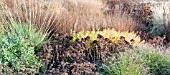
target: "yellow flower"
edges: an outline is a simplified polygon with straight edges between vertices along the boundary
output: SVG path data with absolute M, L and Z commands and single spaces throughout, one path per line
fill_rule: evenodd
M 130 42 L 131 39 L 134 39 L 135 41 L 134 45 L 136 45 L 140 43 L 144 43 L 142 42 L 141 41 L 141 40 L 139 36 L 138 36 L 133 32 L 122 32 L 116 31 L 113 29 L 106 29 L 102 31 L 89 31 L 83 32 L 85 31 L 80 32 L 75 35 L 74 34 L 74 39 L 79 38 L 79 39 L 84 38 L 88 36 L 90 36 L 91 40 L 92 41 L 97 40 L 97 34 L 100 34 L 106 38 L 108 38 L 118 44 L 118 42 L 121 36 L 124 36 L 126 41 L 129 42 Z

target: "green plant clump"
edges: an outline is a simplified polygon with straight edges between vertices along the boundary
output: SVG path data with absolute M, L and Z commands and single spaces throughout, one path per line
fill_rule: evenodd
M 5 29 L 6 30 L 0 31 L 0 64 L 2 73 L 7 74 L 34 74 L 39 72 L 40 68 L 44 67 L 42 65 L 41 59 L 40 61 L 39 57 L 38 59 L 35 53 L 35 47 L 37 47 L 41 44 L 42 44 L 45 38 L 45 35 L 42 34 L 32 27 L 30 26 L 32 25 L 23 24 L 14 22 L 10 22 L 12 23 L 8 26 L 1 27 Z
M 125 54 L 124 52 L 122 56 L 120 55 L 119 54 L 117 60 L 114 60 L 107 63 L 109 64 L 104 64 L 103 67 L 104 70 L 102 74 L 105 75 L 144 75 L 143 70 L 144 67 L 143 66 L 141 62 L 142 62 L 144 61 L 140 58 L 143 58 L 139 55 L 138 55 L 134 52 L 130 53 L 126 52 Z
M 162 56 L 159 54 L 149 53 L 148 55 L 147 53 L 145 60 L 146 58 L 146 65 L 151 68 L 149 69 L 152 74 L 159 75 L 170 75 L 170 62 L 167 57 L 163 56 Z
M 104 64 L 102 68 L 103 70 L 103 75 L 170 75 L 170 62 L 169 58 L 165 55 L 163 55 L 157 52 L 152 52 L 151 48 L 147 49 L 143 47 L 137 47 L 139 48 L 135 48 L 131 50 L 127 51 L 118 57 L 117 60 L 109 61 L 108 60 L 108 64 Z

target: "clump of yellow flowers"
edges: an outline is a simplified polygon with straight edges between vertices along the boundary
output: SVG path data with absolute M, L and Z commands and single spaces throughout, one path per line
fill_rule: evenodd
M 78 33 L 75 35 L 74 36 L 74 40 L 78 38 L 79 39 L 84 38 L 88 36 L 89 36 L 92 41 L 97 40 L 99 40 L 97 38 L 97 34 L 99 34 L 105 37 L 106 38 L 108 38 L 114 42 L 117 43 L 119 42 L 121 36 L 124 36 L 126 41 L 129 42 L 130 42 L 131 39 L 134 39 L 135 41 L 134 45 L 136 45 L 140 43 L 141 43 L 141 41 L 140 37 L 135 34 L 137 33 L 131 32 L 122 32 L 116 31 L 113 29 L 105 29 L 102 31 L 85 31 L 87 32 L 83 31 L 82 31 Z

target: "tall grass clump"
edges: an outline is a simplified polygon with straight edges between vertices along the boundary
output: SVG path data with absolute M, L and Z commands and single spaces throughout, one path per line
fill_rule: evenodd
M 33 27 L 30 25 L 24 23 L 20 23 L 12 21 L 11 22 L 8 26 L 6 25 L 2 25 L 3 30 L 0 31 L 0 65 L 2 68 L 2 73 L 5 74 L 10 74 L 8 75 L 15 74 L 35 74 L 41 72 L 43 68 L 42 62 L 38 56 L 36 55 L 39 53 L 36 53 L 36 47 L 38 47 L 42 45 L 46 37 L 46 35 L 41 32 L 37 30 Z
M 128 74 L 133 75 L 169 75 L 170 73 L 170 61 L 168 56 L 163 54 L 164 53 L 160 53 L 158 50 L 151 47 L 145 46 L 141 46 L 133 49 L 128 50 L 124 53 L 121 54 L 117 59 L 117 60 L 110 61 L 106 64 L 104 65 L 104 69 L 103 74 L 116 75 L 130 75 Z
M 98 19 L 96 17 L 101 14 L 100 9 L 102 3 L 101 3 L 98 1 L 93 1 L 97 4 L 90 4 L 91 1 L 75 0 L 77 1 L 69 0 L 52 0 L 48 1 L 40 0 L 20 0 L 22 1 L 16 0 L 12 0 L 14 1 L 8 0 L 3 0 L 1 3 L 2 14 L 3 22 L 5 21 L 9 21 L 9 19 L 14 18 L 12 19 L 21 23 L 23 22 L 28 24 L 32 25 L 43 32 L 53 33 L 56 32 L 65 32 L 69 33 L 77 30 L 78 28 L 81 29 L 87 25 L 88 22 L 88 24 L 89 30 L 91 26 L 92 28 L 92 24 L 89 24 L 90 20 L 88 21 L 87 21 L 90 16 L 92 21 L 93 18 L 94 20 L 93 16 L 97 16 L 94 18 Z M 94 25 L 94 22 L 93 23 Z
M 10 20 L 9 19 L 9 18 L 13 18 L 15 21 L 22 22 L 32 25 L 38 29 L 44 32 L 48 32 L 50 35 L 50 33 L 61 32 L 71 33 L 78 32 L 84 30 L 89 31 L 87 30 L 99 29 L 101 30 L 107 28 L 115 28 L 115 30 L 120 31 L 134 31 L 136 28 L 138 24 L 130 16 L 125 14 L 121 15 L 122 14 L 117 13 L 113 15 L 106 15 L 104 14 L 105 8 L 105 4 L 101 2 L 103 1 L 97 0 L 92 0 L 94 1 L 88 0 L 52 0 L 48 1 L 38 0 L 20 0 L 22 1 L 16 0 L 12 0 L 14 1 L 8 0 L 4 0 L 1 2 L 2 14 L 2 18 L 6 21 Z
M 92 0 L 94 1 L 88 0 L 85 1 L 81 0 L 74 0 L 76 1 L 70 0 L 65 0 L 63 4 L 65 5 L 62 7 L 66 7 L 68 8 L 64 8 L 68 11 L 62 14 L 63 15 L 58 23 L 61 25 L 62 25 L 60 29 L 63 29 L 63 26 L 69 27 L 71 30 L 72 31 L 79 32 L 83 30 L 86 31 L 98 30 L 102 30 L 108 28 L 113 28 L 117 31 L 128 31 L 132 32 L 136 30 L 138 25 L 138 23 L 134 20 L 133 19 L 130 15 L 125 14 L 121 14 L 118 12 L 117 12 L 113 14 L 104 14 L 105 11 L 107 11 L 106 6 L 106 4 L 99 0 Z
M 103 22 L 104 25 L 106 22 L 106 28 L 113 28 L 117 31 L 126 32 L 127 31 L 131 32 L 136 31 L 138 27 L 138 23 L 130 16 L 126 14 L 122 14 L 116 13 L 114 15 L 110 15 L 106 16 L 104 21 Z
M 17 21 L 21 22 L 28 23 L 39 29 L 44 32 L 49 31 L 49 34 L 51 31 L 56 32 L 66 32 L 70 33 L 74 31 L 77 32 L 81 31 L 82 30 L 92 30 L 97 28 L 98 29 L 109 28 L 111 27 L 116 29 L 114 30 L 123 31 L 133 31 L 133 29 L 135 29 L 137 24 L 130 16 L 126 15 L 114 14 L 116 15 L 105 15 L 104 16 L 102 8 L 103 9 L 105 5 L 100 1 L 96 0 L 93 1 L 89 0 L 85 1 L 81 0 L 74 0 L 76 1 L 70 0 L 55 0 L 51 1 L 35 0 L 21 0 L 23 1 L 13 0 L 15 1 L 4 0 L 1 4 L 3 19 L 7 20 L 10 18 L 12 18 Z
M 1 19 L 2 23 L 6 23 L 10 22 L 11 18 L 14 21 L 21 23 L 25 23 L 31 25 L 40 31 L 46 34 L 49 34 L 55 31 L 57 27 L 56 24 L 57 20 L 56 19 L 58 18 L 57 15 L 59 12 L 60 7 L 58 4 L 57 6 L 56 2 L 51 1 L 35 0 L 2 0 L 1 4 L 0 2 L 1 13 L 2 11 L 1 16 L 2 14 Z M 53 5 L 55 5 L 56 3 L 56 6 Z

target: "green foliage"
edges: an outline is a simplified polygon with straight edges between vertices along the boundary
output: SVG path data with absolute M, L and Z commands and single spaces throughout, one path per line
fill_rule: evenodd
M 166 31 L 164 26 L 162 25 L 154 25 L 154 26 L 149 28 L 148 26 L 149 30 L 149 33 L 154 35 L 157 36 L 161 36 L 165 35 Z
M 147 62 L 145 62 L 148 67 L 150 67 L 150 72 L 155 74 L 156 75 L 169 75 L 170 73 L 170 61 L 168 61 L 168 58 L 164 56 L 162 56 L 159 54 L 152 53 L 148 53 L 145 58 Z
M 159 75 L 170 75 L 170 60 L 168 59 L 170 59 L 167 55 L 162 53 L 162 52 L 157 49 L 153 48 L 154 47 L 140 46 L 142 47 L 138 47 L 138 48 L 134 50 L 138 50 L 140 52 L 139 55 L 141 55 L 141 53 L 144 61 L 143 63 L 145 67 L 149 67 L 149 69 L 148 69 L 150 73 L 150 74 Z
M 8 26 L 4 27 L 5 31 L 0 31 L 0 64 L 1 62 L 3 69 L 2 67 L 2 72 L 5 74 L 16 74 L 20 73 L 27 74 L 33 74 L 38 73 L 40 68 L 42 67 L 42 63 L 40 59 L 38 58 L 37 57 L 35 53 L 35 47 L 36 47 L 42 44 L 45 39 L 45 35 L 42 34 L 32 27 L 31 26 L 31 25 L 16 23 L 17 22 L 13 22 Z
M 41 45 L 39 44 L 43 44 L 42 43 L 46 37 L 47 34 L 43 34 L 42 32 L 38 31 L 34 28 L 32 27 L 34 26 L 30 25 L 18 23 L 11 21 L 11 25 L 9 25 L 8 29 L 7 27 L 5 33 L 7 33 L 7 36 L 14 37 L 16 37 L 16 35 L 19 39 L 24 38 L 25 40 L 29 40 L 27 42 L 31 45 L 36 46 Z
M 144 75 L 143 68 L 144 68 L 142 63 L 140 63 L 144 61 L 140 59 L 142 58 L 142 57 L 136 53 L 135 52 L 129 53 L 131 51 L 124 53 L 122 56 L 120 55 L 117 60 L 114 60 L 110 62 L 108 63 L 110 64 L 104 65 L 104 70 L 103 75 Z
M 150 74 L 157 75 L 169 75 L 170 73 L 170 62 L 168 58 L 168 57 L 156 52 L 157 53 L 152 52 L 153 49 L 149 48 L 145 48 L 140 47 L 133 49 L 125 52 L 124 54 L 123 52 L 123 56 L 119 56 L 118 60 L 117 61 L 113 60 L 115 61 L 109 61 L 109 64 L 105 64 L 103 67 L 104 69 L 103 74 L 106 75 L 146 75 Z

